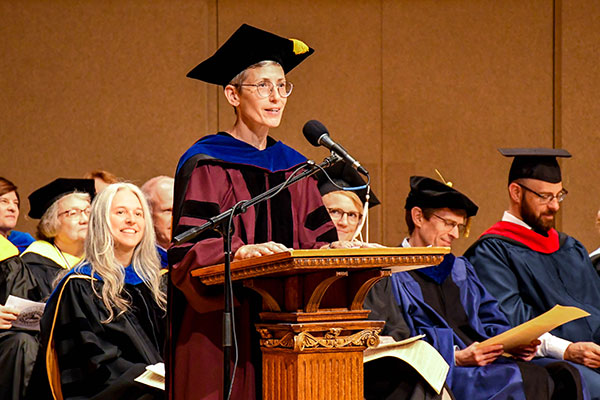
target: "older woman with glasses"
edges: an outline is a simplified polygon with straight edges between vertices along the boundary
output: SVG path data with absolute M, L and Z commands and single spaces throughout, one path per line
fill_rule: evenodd
M 24 262 L 28 265 L 36 280 L 41 291 L 43 298 L 47 298 L 53 290 L 53 282 L 61 271 L 70 269 L 80 261 L 84 251 L 84 243 L 87 233 L 91 199 L 95 192 L 93 179 L 73 179 L 59 178 L 35 191 L 29 196 L 30 208 L 29 217 L 39 220 L 36 236 L 38 240 L 30 245 L 21 256 Z
M 227 210 L 242 200 L 247 200 L 284 181 L 306 160 L 304 156 L 268 135 L 271 129 L 278 127 L 293 87 L 286 74 L 314 52 L 300 40 L 284 38 L 247 25 L 242 25 L 212 56 L 194 68 L 187 76 L 224 87 L 225 100 L 232 106 L 236 116 L 235 124 L 225 131 L 203 137 L 182 156 L 177 169 L 173 213 L 173 235 L 177 236 L 191 227 L 202 225 L 207 219 Z M 221 327 L 223 295 L 205 287 L 190 275 L 190 270 L 224 261 L 223 239 L 213 231 L 207 231 L 192 241 L 172 247 L 169 251 L 170 275 L 174 290 L 169 302 L 171 317 L 171 362 L 168 374 L 171 378 L 172 398 L 181 399 L 222 398 L 222 372 Z M 337 240 L 335 229 L 323 205 L 314 179 L 305 179 L 280 192 L 277 196 L 253 207 L 233 221 L 235 228 L 231 248 L 236 260 L 272 254 L 294 248 L 319 248 Z M 232 398 L 254 399 L 260 386 L 256 381 L 255 366 L 260 367 L 260 354 L 250 349 L 256 332 L 250 320 L 256 315 L 251 310 L 251 295 L 237 287 L 235 294 L 239 306 L 236 312 L 236 326 L 245 333 L 240 335 L 238 366 L 232 391 Z M 203 363 L 199 363 L 191 354 L 202 354 Z

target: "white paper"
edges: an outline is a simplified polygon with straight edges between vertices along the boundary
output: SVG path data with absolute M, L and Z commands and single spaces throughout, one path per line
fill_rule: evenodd
M 12 327 L 16 329 L 39 331 L 40 329 L 39 323 L 45 307 L 45 303 L 37 302 L 11 295 L 9 295 L 6 302 L 5 306 L 11 308 L 19 313 L 16 320 L 12 322 Z
M 161 390 L 165 390 L 165 368 L 164 363 L 156 363 L 158 364 L 150 365 L 146 366 L 146 371 L 136 378 L 135 377 L 135 381 Z

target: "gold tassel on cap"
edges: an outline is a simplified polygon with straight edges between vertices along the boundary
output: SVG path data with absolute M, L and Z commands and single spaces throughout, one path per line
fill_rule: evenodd
M 447 182 L 442 175 L 438 169 L 435 169 L 435 171 L 438 175 L 443 183 L 447 185 L 449 187 L 453 187 L 453 183 L 449 181 Z
M 309 51 L 309 47 L 303 42 L 297 39 L 290 38 L 290 39 L 293 43 L 293 53 L 297 55 L 305 53 Z
M 466 221 L 464 236 L 466 238 L 470 237 L 469 236 L 472 223 L 472 217 L 468 217 Z M 441 181 L 449 187 L 453 188 L 453 183 L 449 181 L 447 182 L 442 175 L 438 169 L 434 169 L 438 176 L 440 177 Z
M 470 233 L 472 222 L 473 217 L 468 217 L 467 220 L 464 235 L 462 235 L 466 238 L 468 238 Z

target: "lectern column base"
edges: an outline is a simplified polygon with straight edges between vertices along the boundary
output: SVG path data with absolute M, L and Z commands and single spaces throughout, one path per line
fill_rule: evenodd
M 342 352 L 336 351 L 306 351 L 299 353 L 292 351 L 282 351 L 263 349 L 263 399 L 284 400 L 322 400 L 363 399 L 363 350 L 357 349 Z
M 257 329 L 261 335 L 261 347 L 263 358 L 263 399 L 277 400 L 363 400 L 363 351 L 368 347 L 376 346 L 379 341 L 378 333 L 383 325 L 383 321 L 365 321 L 343 321 L 300 324 L 257 324 Z

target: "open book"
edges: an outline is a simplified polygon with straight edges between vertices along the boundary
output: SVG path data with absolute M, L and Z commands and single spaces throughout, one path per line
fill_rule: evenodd
M 439 395 L 441 392 L 449 369 L 448 365 L 442 356 L 438 353 L 436 349 L 427 342 L 420 340 L 426 335 L 419 335 L 396 342 L 392 337 L 386 336 L 380 336 L 380 342 L 379 346 L 372 348 L 367 348 L 364 353 L 364 363 L 384 357 L 394 357 L 402 360 L 412 366 Z
M 136 378 L 135 377 L 135 381 L 158 389 L 165 390 L 165 367 L 164 363 L 156 363 L 158 364 L 150 365 L 146 366 L 146 371 Z
M 552 330 L 559 326 L 571 321 L 591 315 L 589 313 L 576 307 L 556 305 L 549 311 L 520 325 L 482 342 L 477 346 L 484 346 L 496 344 L 502 344 L 505 350 L 510 350 L 523 345 L 529 344 L 543 334 Z

